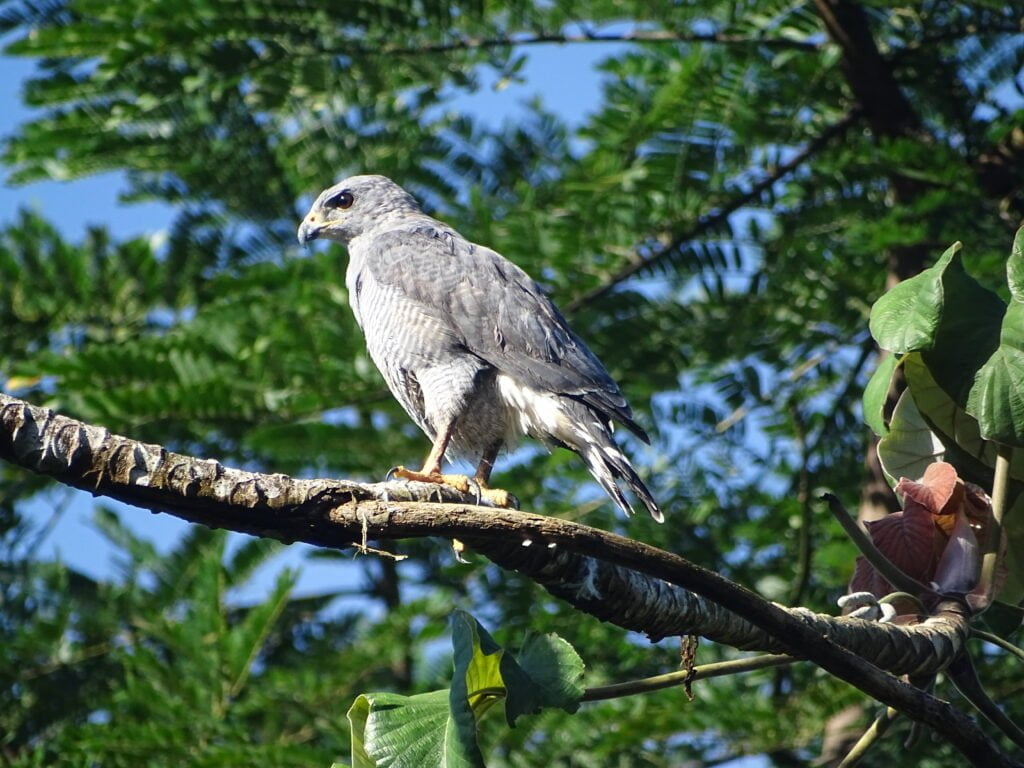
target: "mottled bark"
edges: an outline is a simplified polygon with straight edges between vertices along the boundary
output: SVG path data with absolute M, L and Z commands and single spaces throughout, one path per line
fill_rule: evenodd
M 580 524 L 518 511 L 483 508 L 451 487 L 401 481 L 366 484 L 341 480 L 299 479 L 279 474 L 259 474 L 225 467 L 216 461 L 193 458 L 116 435 L 0 394 L 0 457 L 73 486 L 147 509 L 168 512 L 192 522 L 281 539 L 337 548 L 351 547 L 369 539 L 432 536 L 460 538 L 501 566 L 524 573 L 558 597 L 595 616 L 654 639 L 695 633 L 741 649 L 778 653 L 788 650 L 786 644 L 726 607 L 699 595 L 703 581 L 720 593 L 729 581 L 677 557 L 697 579 L 682 588 L 605 557 L 602 547 L 612 541 L 639 561 L 661 550 Z M 914 627 L 892 626 L 792 609 L 788 612 L 806 626 L 894 674 L 931 672 L 943 668 L 962 648 L 966 631 L 964 615 L 954 605 Z M 751 593 L 745 593 L 745 600 L 760 600 Z
M 1012 765 L 969 719 L 957 710 L 881 671 L 921 674 L 943 668 L 961 652 L 966 638 L 967 618 L 960 604 L 948 602 L 920 625 L 892 626 L 780 607 L 680 557 L 645 544 L 579 524 L 519 511 L 479 507 L 453 489 L 415 483 L 364 484 L 345 481 L 296 479 L 284 475 L 247 472 L 131 440 L 0 394 L 0 458 L 74 486 L 154 511 L 169 512 L 190 521 L 259 535 L 332 547 L 357 546 L 368 539 L 434 536 L 459 538 L 501 566 L 517 570 L 576 607 L 606 621 L 656 637 L 694 633 L 744 649 L 786 653 L 808 659 L 913 718 L 949 733 L 951 741 L 977 765 Z

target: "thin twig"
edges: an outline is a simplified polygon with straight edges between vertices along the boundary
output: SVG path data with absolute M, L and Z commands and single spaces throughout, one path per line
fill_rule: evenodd
M 786 162 L 779 165 L 747 192 L 738 196 L 721 207 L 701 216 L 693 224 L 678 235 L 667 245 L 647 256 L 637 258 L 596 287 L 580 295 L 565 305 L 565 310 L 570 313 L 600 298 L 624 281 L 668 257 L 685 243 L 696 238 L 713 227 L 723 222 L 731 215 L 741 208 L 756 200 L 776 183 L 798 168 L 822 149 L 834 138 L 840 135 L 861 116 L 860 109 L 853 109 L 836 122 L 830 125 Z
M 46 521 L 38 530 L 32 542 L 26 548 L 26 552 L 31 556 L 35 556 L 42 544 L 53 530 L 59 520 L 60 520 L 77 497 L 75 493 L 70 489 L 66 489 L 62 496 L 61 501 L 54 506 L 50 515 Z
M 889 560 L 874 544 L 869 535 L 859 522 L 854 519 L 834 494 L 826 493 L 822 497 L 827 503 L 832 513 L 864 557 L 890 584 L 898 589 L 913 595 L 926 594 L 941 597 L 936 591 L 905 573 Z
M 972 627 L 970 630 L 970 636 L 980 639 L 997 646 L 1024 661 L 1024 650 L 995 634 Z
M 68 658 L 59 660 L 55 659 L 19 673 L 18 679 L 23 682 L 54 673 L 58 670 L 73 666 L 109 653 L 118 646 L 114 641 L 105 641 L 81 649 Z
M 707 664 L 694 667 L 690 670 L 682 670 L 627 682 L 594 687 L 586 689 L 581 700 L 586 702 L 603 700 L 650 692 L 685 684 L 687 680 L 691 681 L 742 673 L 755 670 L 793 664 L 801 659 L 786 655 L 761 655 L 747 658 Z
M 559 33 L 513 34 L 492 37 L 466 38 L 440 43 L 427 43 L 420 45 L 398 45 L 389 43 L 348 45 L 341 51 L 345 56 L 360 55 L 416 55 L 499 48 L 511 48 L 543 44 L 618 43 L 680 43 L 713 44 L 740 46 L 761 46 L 777 49 L 799 50 L 813 52 L 821 50 L 825 43 L 782 38 L 754 37 L 724 33 L 697 34 L 668 30 L 635 30 L 627 33 L 598 33 L 576 34 Z
M 962 652 L 948 667 L 946 674 L 957 689 L 977 710 L 1019 747 L 1024 748 L 1024 732 L 991 698 L 982 686 L 970 655 Z
M 859 763 L 871 746 L 887 731 L 889 727 L 899 716 L 899 712 L 891 707 L 887 707 L 880 713 L 866 731 L 862 735 L 839 764 L 838 768 L 852 768 Z

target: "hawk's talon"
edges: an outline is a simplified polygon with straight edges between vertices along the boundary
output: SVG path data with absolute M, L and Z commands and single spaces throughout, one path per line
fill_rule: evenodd
M 519 509 L 519 502 L 517 498 L 507 491 L 501 489 L 489 487 L 486 482 L 482 478 L 473 478 L 479 490 L 477 501 L 478 506 L 482 501 L 487 506 L 499 508 L 506 508 Z
M 483 490 L 479 481 L 475 478 L 470 478 L 469 481 L 470 489 L 474 496 L 474 505 L 480 506 L 483 498 Z
M 442 474 L 438 472 L 427 472 L 410 470 L 402 466 L 391 468 L 388 474 L 388 478 L 398 478 L 408 481 L 428 483 L 439 485 L 448 485 L 461 493 L 468 494 L 470 490 L 470 478 L 465 475 L 453 474 Z
M 466 494 L 470 493 L 471 483 L 470 479 L 467 475 L 453 474 L 448 475 L 444 474 L 437 475 L 440 479 L 440 483 L 454 488 L 460 492 Z

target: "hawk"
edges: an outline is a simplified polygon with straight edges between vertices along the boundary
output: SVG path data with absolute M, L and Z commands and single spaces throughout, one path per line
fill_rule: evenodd
M 477 461 L 474 480 L 483 497 L 503 507 L 510 503 L 509 494 L 488 485 L 494 463 L 501 449 L 513 446 L 523 434 L 572 450 L 580 456 L 597 482 L 627 515 L 633 512 L 619 484 L 627 485 L 658 523 L 664 520 L 656 501 L 612 438 L 612 421 L 619 421 L 645 442 L 649 441 L 615 382 L 542 290 L 524 271 L 492 249 L 470 242 L 452 228 L 424 213 L 411 195 L 387 177 L 363 174 L 345 179 L 321 193 L 297 230 L 300 244 L 321 238 L 346 244 L 350 259 L 346 275 L 350 303 L 372 358 L 398 402 L 433 443 L 421 471 L 398 468 L 392 473 L 410 480 L 450 484 L 467 491 L 471 483 L 465 476 L 440 474 L 446 454 Z

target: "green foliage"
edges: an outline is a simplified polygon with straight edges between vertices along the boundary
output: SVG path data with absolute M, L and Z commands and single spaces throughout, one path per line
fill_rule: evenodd
M 0 6 L 7 51 L 37 66 L 22 93 L 34 116 L 3 139 L 3 162 L 11 180 L 73 179 L 110 169 L 126 173 L 125 201 L 156 200 L 173 205 L 177 218 L 165 234 L 117 243 L 101 228 L 83 234 L 59 230 L 61 210 L 16 215 L 0 225 L 0 387 L 135 437 L 257 469 L 378 479 L 393 465 L 415 463 L 427 445 L 383 388 L 347 306 L 342 249 L 300 253 L 293 232 L 308 197 L 350 171 L 387 173 L 469 237 L 494 247 L 541 279 L 620 382 L 655 444 L 649 449 L 622 437 L 668 513 L 667 526 L 616 516 L 572 455 L 529 449 L 501 462 L 495 479 L 536 512 L 564 515 L 651 542 L 809 608 L 831 611 L 852 570 L 854 550 L 812 496 L 821 485 L 850 500 L 860 495 L 865 441 L 859 399 L 874 352 L 866 333 L 869 311 L 902 255 L 962 239 L 980 285 L 1002 291 L 1006 240 L 1021 214 L 1020 110 L 1003 103 L 1024 51 L 1013 3 L 867 3 L 866 20 L 920 126 L 896 138 L 871 131 L 863 114 L 831 141 L 814 141 L 854 108 L 844 68 L 810 3 L 514 3 L 141 0 L 5 0 Z M 555 632 L 582 652 L 593 685 L 673 670 L 678 654 L 577 614 L 516 576 L 479 562 L 461 567 L 437 542 L 401 542 L 404 564 L 333 558 L 349 602 L 290 594 L 282 583 L 256 607 L 230 600 L 275 547 L 256 543 L 225 553 L 218 534 L 194 533 L 167 555 L 106 515 L 99 522 L 122 549 L 123 573 L 96 581 L 32 555 L 42 529 L 36 511 L 61 506 L 46 485 L 4 465 L 0 470 L 2 564 L 0 750 L 10 764 L 328 764 L 351 749 L 341 713 L 362 690 L 413 698 L 449 685 L 450 669 L 432 653 L 452 605 L 472 611 L 509 637 Z M 753 754 L 783 766 L 814 760 L 835 722 L 869 718 L 864 702 L 847 687 L 799 668 L 698 684 L 691 705 L 675 691 L 585 706 L 574 716 L 552 708 L 510 730 L 491 717 L 481 723 L 490 765 L 656 765 L 715 762 Z M 973 402 L 956 366 L 934 368 L 930 350 L 909 354 L 902 363 L 914 393 L 942 393 L 939 402 L 913 401 L 963 473 L 986 481 L 989 471 L 959 430 L 983 418 L 992 439 L 1016 441 L 1019 350 L 1016 277 L 1011 277 L 1011 308 L 951 319 L 891 325 L 888 331 L 961 335 L 985 320 L 985 344 L 963 344 L 984 379 Z M 502 123 L 465 110 L 466 98 L 488 82 L 538 84 L 571 69 L 575 49 L 598 45 L 600 96 L 579 116 L 535 99 Z M 730 42 L 570 43 L 554 53 L 523 38 L 593 33 L 715 34 Z M 986 686 L 1017 717 L 1019 669 L 995 653 L 978 662 Z M 888 374 L 874 378 L 863 414 L 881 430 Z M 808 145 L 813 148 L 795 171 L 745 198 L 753 186 Z M 887 765 L 902 758 L 900 725 L 868 758 Z M 638 259 L 649 258 L 633 278 L 592 299 L 580 299 Z M 919 764 L 952 764 L 947 747 L 925 741 Z M 941 279 L 966 280 L 957 261 Z M 729 653 L 704 646 L 701 662 Z
M 1024 270 L 1024 228 L 1018 230 L 1007 266 L 1007 271 L 1011 300 L 1001 324 L 998 346 L 977 372 L 976 379 L 969 392 L 966 410 L 978 420 L 982 437 L 1000 443 L 1017 447 L 1024 447 L 1024 286 L 1021 281 Z
M 1018 231 L 1006 269 L 1011 297 L 1009 307 L 995 294 L 983 287 L 963 269 L 959 242 L 946 251 L 932 267 L 896 286 L 876 302 L 871 313 L 871 332 L 881 347 L 904 356 L 904 370 L 922 415 L 932 423 L 952 425 L 943 441 L 984 459 L 987 449 L 974 443 L 988 441 L 1021 447 L 1020 435 L 1024 434 L 1024 396 L 1020 390 L 1024 381 L 1024 357 L 1021 353 L 1021 340 L 1024 331 L 1019 274 L 1024 267 L 1024 228 Z M 880 368 L 879 378 L 865 391 L 865 413 L 880 414 L 889 388 L 883 374 L 895 372 L 895 364 Z M 962 410 L 965 417 L 942 418 L 941 414 L 951 408 Z M 976 431 L 980 440 L 967 443 L 962 433 Z M 975 420 L 976 426 L 965 424 L 966 418 Z
M 137 765 L 141 756 L 163 764 L 185 762 L 208 766 L 236 764 L 241 754 L 254 761 L 285 765 L 309 765 L 325 746 L 339 752 L 348 743 L 345 733 L 326 722 L 318 727 L 321 746 L 313 750 L 305 733 L 310 716 L 334 696 L 346 694 L 350 686 L 337 672 L 322 669 L 318 678 L 302 666 L 307 652 L 326 653 L 350 645 L 356 653 L 361 640 L 344 617 L 316 619 L 324 638 L 315 641 L 309 634 L 309 619 L 292 610 L 295 573 L 284 570 L 262 603 L 246 606 L 231 605 L 226 598 L 229 585 L 245 583 L 247 570 L 257 559 L 265 562 L 274 549 L 243 544 L 230 559 L 225 557 L 225 533 L 198 527 L 169 553 L 158 555 L 150 542 L 135 537 L 112 512 L 98 519 L 100 528 L 119 547 L 131 578 L 120 584 L 99 584 L 57 564 L 31 564 L 20 579 L 8 569 L 2 579 L 5 613 L 0 671 L 3 745 L 9 766 L 72 764 L 86 761 L 109 766 Z M 243 754 L 237 745 L 249 742 Z
M 543 708 L 558 708 L 575 713 L 582 695 L 583 662 L 569 644 L 555 635 L 530 636 L 516 656 L 499 647 L 482 626 L 468 613 L 457 611 L 452 616 L 452 642 L 454 650 L 454 674 L 450 690 L 407 696 L 385 693 L 361 694 L 347 713 L 352 730 L 352 767 L 360 768 L 438 765 L 453 768 L 485 765 L 477 739 L 478 721 L 495 704 L 503 702 L 508 726 L 514 726 L 521 715 L 538 713 Z
M 898 366 L 907 385 L 894 408 L 890 425 L 880 424 L 879 458 L 892 485 L 901 477 L 920 478 L 928 464 L 946 457 L 966 477 L 991 488 L 989 469 L 996 465 L 1000 445 L 1021 448 L 1019 436 L 1024 434 L 1024 400 L 1020 391 L 1024 380 L 1024 359 L 1019 350 L 1024 330 L 1024 317 L 1021 313 L 1019 276 L 1022 269 L 1024 230 L 1019 229 L 1006 268 L 1011 300 L 1009 308 L 997 295 L 984 288 L 962 268 L 959 242 L 950 247 L 931 268 L 899 284 L 876 302 L 871 313 L 871 330 L 880 346 L 902 356 Z M 1015 603 L 1024 597 L 1020 590 L 1020 565 L 1024 560 L 1021 542 L 1024 525 L 1019 515 L 1008 515 L 1004 525 L 1009 542 L 1009 586 L 1001 596 Z M 882 365 L 864 394 L 865 413 L 881 414 L 896 364 Z M 1018 481 L 1024 477 L 1024 454 L 1011 452 L 1007 476 Z M 1015 486 L 1007 506 L 1019 495 L 1019 486 Z

